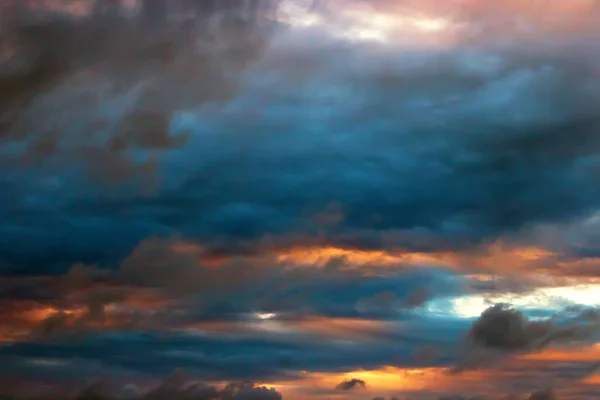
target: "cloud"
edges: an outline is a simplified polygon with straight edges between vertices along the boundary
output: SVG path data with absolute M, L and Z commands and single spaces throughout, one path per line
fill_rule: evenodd
M 53 90 L 45 90 L 20 114 L 29 125 L 18 131 L 25 135 L 20 145 L 48 148 L 46 174 L 14 164 L 6 165 L 1 188 L 11 209 L 2 213 L 5 262 L 21 272 L 40 264 L 63 270 L 73 262 L 114 263 L 145 237 L 176 233 L 235 249 L 252 247 L 265 238 L 293 233 L 310 237 L 324 230 L 324 241 L 340 247 L 419 250 L 472 249 L 538 224 L 564 224 L 583 218 L 599 206 L 600 193 L 596 189 L 597 117 L 598 91 L 595 84 L 593 53 L 582 49 L 593 34 L 580 31 L 565 32 L 559 45 L 545 42 L 543 34 L 502 46 L 484 41 L 475 45 L 459 42 L 445 48 L 399 49 L 392 44 L 376 45 L 378 51 L 367 51 L 364 45 L 324 36 L 313 45 L 306 45 L 307 30 L 293 28 L 271 37 L 270 46 L 259 47 L 235 79 L 221 79 L 222 63 L 212 56 L 199 62 L 181 59 L 164 63 L 153 56 L 134 57 L 130 52 L 110 58 L 120 68 L 100 76 L 84 74 Z M 124 92 L 107 89 L 125 62 L 148 58 L 154 60 L 152 69 L 145 65 L 129 78 Z M 112 185 L 99 186 L 85 178 L 85 173 L 112 178 Z M 80 92 L 106 93 L 90 106 L 80 99 Z M 137 46 L 138 35 L 126 41 L 110 40 L 127 50 Z M 14 154 L 18 142 L 2 140 L 2 152 Z M 306 218 L 306 208 L 329 210 L 315 218 Z M 98 117 L 110 125 L 101 129 L 87 129 Z M 16 217 L 22 213 L 38 217 L 26 222 Z M 93 57 L 108 60 L 109 49 Z M 70 253 L 53 250 L 69 243 Z M 108 237 L 101 248 L 93 237 Z M 502 38 L 507 34 L 500 32 L 482 37 Z M 141 187 L 149 187 L 145 198 L 139 197 Z M 484 17 L 493 15 L 491 5 L 484 10 Z M 23 243 L 37 243 L 22 253 Z M 72 47 L 75 55 L 87 42 Z M 226 101 L 211 101 L 221 93 Z M 232 54 L 234 67 L 243 67 Z M 53 227 L 62 234 L 48 236 Z M 148 121 L 159 121 L 148 130 Z
M 539 351 L 544 348 L 553 345 L 576 343 L 595 342 L 599 327 L 597 324 L 577 321 L 565 317 L 565 313 L 558 313 L 549 318 L 539 318 L 531 321 L 523 312 L 501 303 L 489 307 L 474 321 L 465 336 L 466 340 L 465 346 L 460 351 L 457 364 L 451 368 L 450 373 L 461 373 L 466 370 L 480 368 L 493 361 L 498 362 L 504 358 L 509 358 L 517 354 L 524 354 Z
M 185 247 L 176 239 L 151 238 L 141 243 L 122 263 L 119 276 L 127 282 L 166 290 L 172 296 L 185 296 L 194 293 L 199 305 L 203 307 L 226 303 L 232 312 L 262 311 L 276 313 L 315 314 L 347 316 L 391 316 L 416 305 L 414 297 L 418 292 L 418 303 L 423 304 L 429 296 L 445 294 L 460 290 L 460 279 L 454 280 L 452 275 L 441 270 L 421 268 L 382 269 L 378 266 L 352 265 L 341 259 L 332 258 L 323 266 L 280 260 L 274 255 L 241 256 L 225 260 L 217 267 L 205 262 L 205 250 L 202 245 Z M 369 276 L 370 271 L 378 273 Z
M 490 348 L 494 348 L 511 351 L 535 347 L 546 341 L 552 328 L 552 321 L 545 321 L 541 322 L 535 321 L 530 322 L 520 311 L 510 308 L 502 304 L 497 304 L 484 311 L 481 315 L 474 323 L 469 333 L 469 337 L 475 344 Z
M 529 400 L 554 400 L 558 399 L 558 397 L 554 391 L 555 390 L 549 389 L 543 389 L 545 390 L 540 390 L 533 393 L 529 396 Z
M 531 321 L 520 311 L 503 304 L 497 304 L 485 310 L 473 324 L 468 333 L 468 338 L 474 345 L 486 348 L 507 351 L 515 351 L 540 348 L 556 341 L 568 341 L 587 336 L 593 337 L 594 328 L 588 329 L 584 326 L 579 325 L 563 326 L 557 325 L 554 318 Z
M 86 399 L 103 399 L 107 400 L 114 399 L 161 400 L 173 399 L 180 400 L 282 400 L 282 395 L 274 389 L 248 382 L 235 382 L 229 383 L 222 388 L 218 388 L 207 383 L 194 381 L 188 378 L 183 371 L 176 371 L 166 377 L 155 387 L 149 390 L 142 390 L 134 384 L 119 385 L 107 380 L 97 380 L 80 388 L 78 392 L 67 396 L 81 400 Z M 54 398 L 55 393 L 51 390 L 46 393 L 37 393 L 33 396 L 22 396 L 18 398 L 26 399 L 32 398 L 47 399 Z
M 189 140 L 186 132 L 172 133 L 171 124 L 180 109 L 228 99 L 236 93 L 237 78 L 247 61 L 258 55 L 268 39 L 266 32 L 251 24 L 235 27 L 224 24 L 217 27 L 216 45 L 210 41 L 207 33 L 196 28 L 187 33 L 180 29 L 158 34 L 146 25 L 127 19 L 103 19 L 88 15 L 73 15 L 67 11 L 61 15 L 44 15 L 43 5 L 38 10 L 27 9 L 23 18 L 14 17 L 3 33 L 11 35 L 12 54 L 0 67 L 16 65 L 20 68 L 1 76 L 2 98 L 1 129 L 3 166 L 13 171 L 40 164 L 61 175 L 69 175 L 81 184 L 90 179 L 105 192 L 144 194 L 151 193 L 160 186 L 160 157 L 181 147 Z M 229 55 L 220 61 L 195 47 L 192 37 L 202 40 L 210 47 L 220 46 L 220 55 Z M 76 177 L 67 172 L 75 164 L 79 169 Z M 19 152 L 3 151 L 14 145 L 21 148 Z
M 285 29 L 273 30 L 246 24 L 224 28 L 209 45 L 206 32 L 175 29 L 159 33 L 121 21 L 63 18 L 18 27 L 17 58 L 24 62 L 0 78 L 0 192 L 4 197 L 0 215 L 0 269 L 4 298 L 0 300 L 0 353 L 15 376 L 77 378 L 94 375 L 153 377 L 180 367 L 214 380 L 301 381 L 308 374 L 334 374 L 323 390 L 332 390 L 340 382 L 369 382 L 368 396 L 397 394 L 391 391 L 374 392 L 382 382 L 407 383 L 409 376 L 441 376 L 458 363 L 480 368 L 438 379 L 450 386 L 430 395 L 514 390 L 528 394 L 553 378 L 562 393 L 580 388 L 591 367 L 583 356 L 560 367 L 519 357 L 561 345 L 587 344 L 598 334 L 595 310 L 547 319 L 533 319 L 580 300 L 530 300 L 534 296 L 555 294 L 535 288 L 572 284 L 565 277 L 597 276 L 598 149 L 600 88 L 597 77 L 597 10 L 571 11 L 566 4 L 545 5 L 543 22 L 536 7 L 513 1 L 495 4 L 478 2 L 394 2 L 348 3 L 331 13 L 300 15 Z M 208 383 L 184 389 L 182 380 L 166 380 L 161 390 L 183 398 L 282 398 L 278 392 L 250 384 L 234 384 L 225 390 Z M 526 299 L 523 312 L 495 305 L 473 321 L 469 317 L 487 305 L 485 297 Z M 387 367 L 405 371 L 379 381 L 361 373 Z M 528 275 L 541 272 L 554 278 L 546 280 Z M 467 332 L 464 350 L 460 335 Z
M 362 380 L 358 379 L 352 379 L 340 383 L 335 387 L 339 390 L 346 390 L 344 391 L 351 390 L 357 388 L 366 388 L 366 382 Z

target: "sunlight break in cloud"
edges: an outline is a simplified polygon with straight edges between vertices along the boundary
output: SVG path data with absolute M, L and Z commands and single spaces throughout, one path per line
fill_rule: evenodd
M 530 310 L 538 310 L 551 313 L 560 311 L 570 306 L 578 305 L 592 307 L 600 307 L 600 284 L 575 284 L 575 285 L 559 287 L 538 288 L 526 293 L 507 293 L 503 294 L 491 293 L 486 293 L 456 297 L 450 299 L 434 300 L 426 305 L 426 309 L 429 313 L 464 318 L 473 318 L 478 316 L 491 305 L 499 303 L 509 304 L 525 311 Z
M 441 31 L 450 28 L 450 22 L 440 17 L 398 12 L 392 13 L 382 13 L 370 7 L 351 2 L 344 4 L 335 4 L 329 7 L 335 7 L 335 12 L 330 13 L 310 12 L 305 5 L 301 5 L 296 1 L 284 1 L 279 8 L 279 18 L 294 27 L 307 27 L 320 28 L 334 37 L 357 41 L 370 41 L 393 44 L 397 39 L 407 40 L 407 34 L 413 40 L 422 41 L 424 46 L 428 35 L 438 34 L 445 35 Z

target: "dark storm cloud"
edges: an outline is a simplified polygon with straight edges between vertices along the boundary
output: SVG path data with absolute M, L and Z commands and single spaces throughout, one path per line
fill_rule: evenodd
M 549 317 L 531 319 L 522 312 L 506 304 L 495 304 L 484 311 L 478 318 L 474 320 L 470 328 L 466 333 L 466 342 L 456 366 L 452 369 L 452 373 L 460 373 L 466 370 L 483 367 L 491 362 L 500 360 L 513 354 L 538 351 L 553 344 L 559 344 L 595 342 L 600 331 L 600 325 L 594 320 L 587 320 L 583 318 L 573 319 L 569 318 L 570 310 L 564 310 Z
M 540 348 L 548 345 L 554 341 L 563 341 L 574 340 L 588 336 L 592 337 L 594 332 L 599 328 L 592 325 L 591 329 L 582 325 L 575 325 L 566 327 L 557 325 L 553 319 L 546 319 L 531 321 L 520 311 L 503 304 L 497 304 L 484 311 L 481 315 L 473 324 L 468 334 L 468 338 L 476 345 L 486 348 L 513 351 Z
M 478 319 L 474 322 L 469 334 L 469 338 L 477 345 L 492 348 L 497 348 L 510 351 L 518 350 L 538 346 L 547 339 L 552 326 L 552 321 L 528 321 L 526 316 L 518 310 L 510 308 L 502 304 L 498 304 L 484 311 Z
M 236 91 L 237 78 L 247 62 L 258 54 L 268 38 L 268 27 L 248 24 L 223 24 L 213 32 L 213 38 L 199 27 L 192 29 L 155 29 L 131 20 L 39 15 L 44 4 L 6 20 L 2 32 L 10 54 L 2 59 L 0 82 L 0 167 L 4 172 L 0 188 L 7 198 L 1 215 L 11 215 L 20 221 L 16 226 L 5 226 L 1 235 L 6 237 L 6 259 L 11 260 L 10 248 L 25 241 L 40 244 L 34 252 L 46 255 L 35 262 L 61 265 L 63 260 L 99 261 L 102 253 L 115 253 L 73 246 L 72 250 L 48 251 L 52 239 L 34 229 L 24 229 L 22 215 L 38 216 L 38 208 L 22 201 L 24 192 L 36 191 L 35 197 L 48 199 L 54 205 L 46 204 L 41 208 L 51 207 L 70 198 L 99 190 L 105 194 L 125 193 L 148 194 L 159 188 L 161 156 L 184 145 L 188 139 L 185 131 L 172 134 L 170 127 L 174 114 L 180 109 L 231 98 Z M 61 216 L 47 218 L 44 224 L 60 224 Z M 215 45 L 220 46 L 221 58 L 208 54 Z M 148 233 L 147 229 L 130 239 L 136 241 Z M 205 42 L 201 49 L 196 48 L 196 37 Z M 84 234 L 76 227 L 72 240 Z M 97 224 L 92 235 L 104 235 L 99 230 Z M 207 19 L 216 18 L 220 11 L 216 10 Z
M 43 376 L 45 368 L 52 368 L 54 375 L 61 376 L 85 377 L 90 371 L 78 365 L 95 365 L 108 375 L 119 374 L 121 370 L 144 375 L 164 375 L 177 368 L 183 368 L 203 377 L 217 380 L 238 379 L 298 379 L 300 371 L 342 371 L 362 368 L 375 369 L 387 365 L 409 366 L 418 364 L 411 359 L 411 354 L 415 346 L 421 346 L 428 342 L 415 331 L 412 336 L 403 333 L 401 329 L 393 334 L 382 336 L 374 335 L 375 341 L 353 342 L 326 340 L 321 336 L 263 331 L 253 336 L 202 333 L 196 334 L 180 334 L 164 332 L 148 333 L 141 332 L 119 333 L 100 333 L 43 343 L 22 343 L 0 348 L 0 355 L 16 376 L 21 374 Z
M 26 271 L 43 262 L 50 268 L 64 268 L 71 261 L 114 262 L 144 236 L 177 232 L 209 242 L 252 247 L 266 235 L 284 236 L 290 232 L 312 235 L 320 231 L 327 243 L 345 247 L 422 249 L 461 248 L 480 244 L 538 223 L 560 223 L 585 216 L 600 203 L 600 190 L 596 183 L 599 120 L 596 111 L 600 95 L 594 73 L 598 59 L 574 45 L 588 38 L 573 38 L 573 46 L 515 44 L 501 48 L 482 43 L 470 48 L 413 51 L 410 55 L 385 50 L 367 54 L 361 45 L 342 47 L 338 42 L 325 40 L 313 47 L 299 46 L 300 40 L 291 33 L 279 37 L 246 71 L 235 96 L 219 109 L 171 118 L 169 130 L 181 140 L 155 134 L 142 137 L 143 128 L 109 139 L 115 148 L 177 148 L 152 157 L 148 172 L 161 178 L 153 195 L 140 198 L 124 186 L 125 190 L 97 189 L 59 171 L 55 178 L 43 177 L 40 169 L 26 174 L 12 165 L 1 183 L 10 207 L 3 209 L 2 250 L 6 264 Z M 325 209 L 333 202 L 339 204 L 333 224 L 321 216 L 307 218 L 306 209 Z M 313 71 L 300 82 L 295 77 L 308 62 Z M 97 164 L 118 168 L 118 163 L 102 155 Z M 95 153 L 75 151 L 92 161 Z M 68 158 L 61 149 L 53 157 Z M 284 56 L 295 62 L 281 65 Z M 167 106 L 157 105 L 159 114 Z M 32 127 L 28 137 L 36 138 Z

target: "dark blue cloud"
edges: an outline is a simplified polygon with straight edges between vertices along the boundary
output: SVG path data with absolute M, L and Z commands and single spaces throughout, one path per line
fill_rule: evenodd
M 171 146 L 166 138 L 153 173 L 161 182 L 153 193 L 143 197 L 128 189 L 116 192 L 66 174 L 64 167 L 54 173 L 55 186 L 38 170 L 29 174 L 18 173 L 19 167 L 10 164 L 2 184 L 4 193 L 9 193 L 9 207 L 4 208 L 3 251 L 7 263 L 28 270 L 30 264 L 65 265 L 75 261 L 116 262 L 144 236 L 178 233 L 210 243 L 225 242 L 234 248 L 270 235 L 283 236 L 290 233 L 314 234 L 324 230 L 326 241 L 346 247 L 430 249 L 471 247 L 539 223 L 561 223 L 585 216 L 597 207 L 600 194 L 593 182 L 597 179 L 598 121 L 593 105 L 598 103 L 598 94 L 583 84 L 592 79 L 589 55 L 555 48 L 537 50 L 524 57 L 518 44 L 506 50 L 481 49 L 478 58 L 497 57 L 499 66 L 483 73 L 460 64 L 471 54 L 461 50 L 439 54 L 439 66 L 432 70 L 428 53 L 415 61 L 421 68 L 392 69 L 388 65 L 396 56 L 382 53 L 376 59 L 362 54 L 360 47 L 348 54 L 355 60 L 368 58 L 373 67 L 361 69 L 337 64 L 349 52 L 330 45 L 329 64 L 319 60 L 315 74 L 300 86 L 293 84 L 294 66 L 278 67 L 279 47 L 272 48 L 244 75 L 235 98 L 219 109 L 190 111 L 190 117 L 171 120 L 170 132 L 185 132 L 186 141 Z M 340 203 L 344 219 L 324 229 L 307 217 L 306 210 L 324 208 L 333 201 Z M 299 50 L 298 59 L 311 61 L 320 51 Z M 54 160 L 67 160 L 67 152 L 59 150 L 51 155 Z M 444 96 L 458 97 L 454 103 L 439 103 Z M 124 147 L 129 149 L 147 146 L 134 141 Z M 99 158 L 99 165 L 110 166 L 112 161 Z M 271 74 L 280 74 L 268 83 L 264 82 Z
M 43 343 L 22 343 L 0 348 L 0 355 L 16 373 L 44 373 L 45 365 L 64 374 L 77 374 L 78 365 L 92 364 L 101 369 L 95 375 L 118 373 L 123 370 L 142 375 L 163 376 L 180 367 L 205 378 L 216 379 L 294 379 L 300 371 L 341 371 L 364 368 L 377 368 L 385 365 L 418 366 L 425 361 L 413 358 L 414 349 L 436 340 L 426 334 L 420 337 L 421 330 L 407 335 L 400 326 L 397 332 L 390 332 L 384 335 L 373 331 L 371 340 L 343 341 L 302 334 L 265 332 L 262 337 L 254 336 L 196 334 L 156 333 L 91 334 L 78 340 L 58 341 Z M 438 343 L 441 352 L 448 351 L 454 334 L 441 328 L 435 332 L 443 341 Z M 441 356 L 440 361 L 447 365 L 451 360 Z M 35 360 L 49 360 L 46 364 Z M 90 372 L 83 370 L 83 377 Z

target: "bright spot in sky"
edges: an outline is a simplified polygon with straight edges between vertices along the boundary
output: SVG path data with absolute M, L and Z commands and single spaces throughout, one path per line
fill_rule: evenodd
M 568 306 L 577 305 L 592 307 L 600 306 L 600 283 L 591 285 L 578 285 L 563 287 L 540 288 L 527 293 L 519 294 L 515 293 L 471 295 L 431 301 L 426 307 L 426 312 L 445 316 L 463 318 L 471 318 L 479 316 L 484 310 L 496 303 L 506 303 L 522 310 L 544 310 L 552 312 L 561 310 Z
M 420 29 L 424 31 L 431 31 L 429 32 L 439 31 L 447 27 L 447 23 L 444 19 L 426 18 L 418 18 L 414 20 L 414 24 Z
M 386 13 L 378 13 L 371 9 L 357 7 L 338 12 L 333 16 L 327 16 L 316 13 L 312 13 L 305 7 L 294 1 L 284 1 L 279 8 L 279 18 L 294 27 L 320 27 L 328 31 L 332 36 L 346 38 L 352 40 L 386 42 L 393 40 L 394 36 L 399 34 L 420 35 L 437 33 L 449 27 L 449 23 L 444 19 L 398 13 L 394 14 Z
M 264 320 L 271 319 L 277 316 L 276 315 L 275 313 L 257 313 L 257 317 L 260 319 Z

